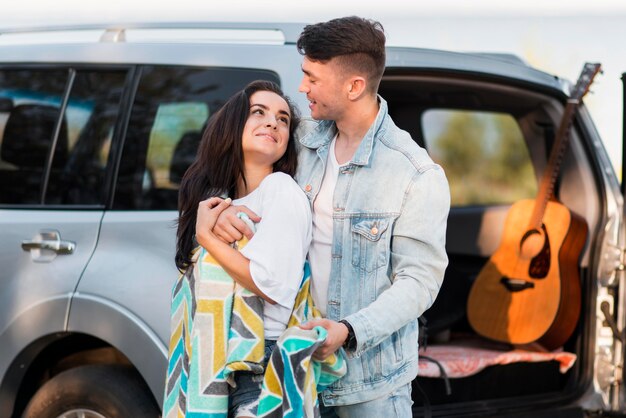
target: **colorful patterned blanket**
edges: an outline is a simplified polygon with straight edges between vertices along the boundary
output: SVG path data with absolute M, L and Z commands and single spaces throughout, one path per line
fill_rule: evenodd
M 321 318 L 320 312 L 315 308 L 310 291 L 310 270 L 307 262 L 304 269 L 304 277 L 286 330 L 278 340 L 265 372 L 262 391 L 257 412 L 258 418 L 307 417 L 319 417 L 318 393 L 343 376 L 347 370 L 343 352 L 331 356 L 322 362 L 312 359 L 312 355 L 318 346 L 324 342 L 327 332 L 323 327 L 316 327 L 312 330 L 302 330 L 298 325 L 315 318 Z
M 233 372 L 248 371 L 260 374 L 265 371 L 262 363 L 264 352 L 263 304 L 260 298 L 236 283 L 202 247 L 193 256 L 194 265 L 177 279 L 172 293 L 171 316 L 172 327 L 163 411 L 163 418 L 196 417 L 227 417 L 229 385 L 233 384 Z M 326 329 L 302 330 L 296 326 L 320 315 L 313 305 L 309 290 L 310 272 L 306 264 L 303 279 L 287 329 L 279 339 L 266 370 L 258 411 L 259 417 L 318 417 L 317 392 L 346 374 L 346 367 L 342 352 L 320 363 L 310 357 L 326 336 Z M 239 243 L 241 249 L 245 244 Z

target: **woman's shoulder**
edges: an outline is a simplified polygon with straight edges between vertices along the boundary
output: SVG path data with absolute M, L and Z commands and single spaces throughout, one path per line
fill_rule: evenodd
M 287 174 L 282 172 L 274 172 L 264 178 L 260 186 L 260 187 L 264 192 L 281 193 L 285 192 L 302 194 L 304 197 L 304 192 L 293 178 Z
M 283 206 L 286 208 L 290 208 L 298 213 L 310 214 L 311 210 L 309 201 L 305 193 L 294 179 L 290 176 L 281 172 L 275 172 L 265 178 L 259 187 L 265 207 L 266 204 Z

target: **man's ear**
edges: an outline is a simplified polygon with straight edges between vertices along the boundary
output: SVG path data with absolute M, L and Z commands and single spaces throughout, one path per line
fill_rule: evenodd
M 367 85 L 366 81 L 363 77 L 355 76 L 350 79 L 347 86 L 348 94 L 348 98 L 351 100 L 356 100 L 361 97 L 364 93 L 366 89 Z

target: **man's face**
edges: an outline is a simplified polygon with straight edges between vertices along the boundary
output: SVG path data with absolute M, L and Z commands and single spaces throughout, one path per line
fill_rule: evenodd
M 311 117 L 317 120 L 339 120 L 345 108 L 344 100 L 347 100 L 347 96 L 344 91 L 342 70 L 333 58 L 325 63 L 314 61 L 305 56 L 302 64 L 303 78 L 298 91 L 306 94 L 307 98 L 310 102 Z

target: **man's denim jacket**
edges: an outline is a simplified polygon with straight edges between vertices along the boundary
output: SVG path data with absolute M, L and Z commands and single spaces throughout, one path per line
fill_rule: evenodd
M 345 405 L 371 400 L 412 381 L 418 372 L 418 317 L 432 305 L 440 288 L 447 263 L 445 244 L 446 225 L 450 202 L 448 184 L 443 171 L 407 133 L 396 126 L 388 114 L 386 101 L 379 97 L 380 108 L 375 121 L 363 139 L 351 161 L 340 169 L 333 199 L 333 235 L 331 269 L 328 293 L 327 317 L 334 320 L 345 319 L 352 325 L 357 339 L 357 349 L 348 353 L 348 373 L 323 393 L 324 405 Z M 330 144 L 337 131 L 333 121 L 321 121 L 300 137 L 298 169 L 296 179 L 312 203 L 322 182 Z

